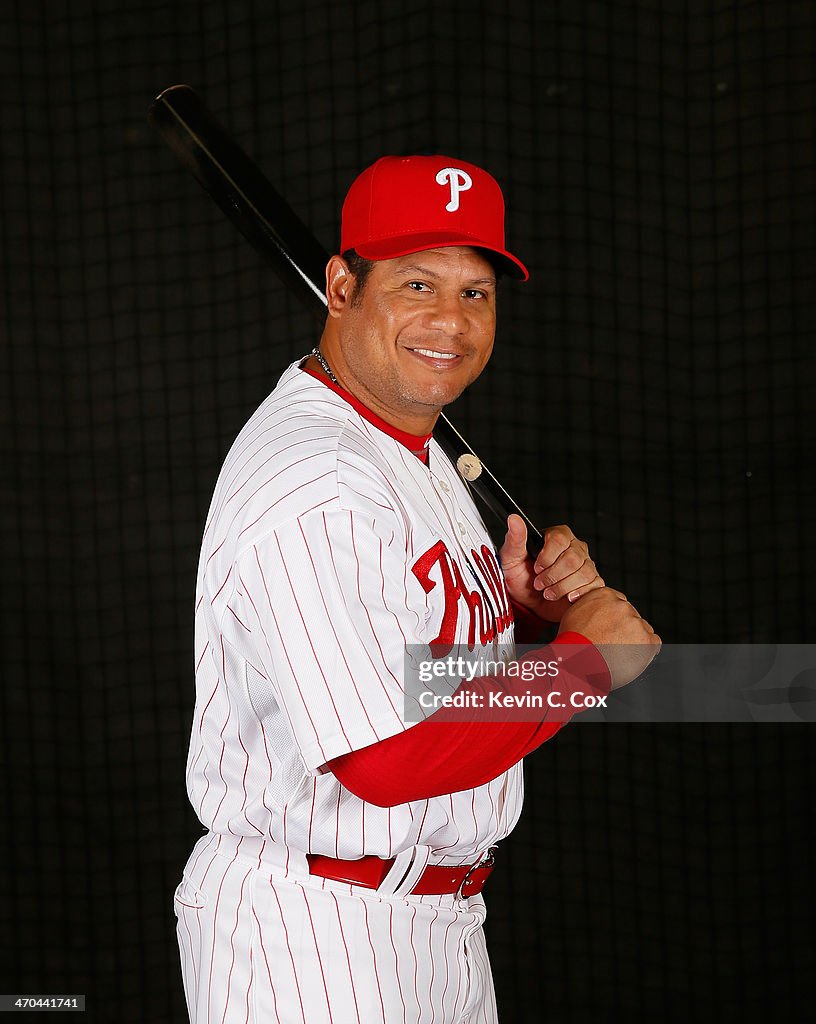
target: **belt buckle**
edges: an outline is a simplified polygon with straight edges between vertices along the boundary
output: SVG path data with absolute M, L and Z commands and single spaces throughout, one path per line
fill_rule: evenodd
M 496 846 L 491 846 L 487 851 L 484 857 L 479 861 L 472 864 L 463 878 L 455 894 L 457 899 L 461 899 L 465 898 L 463 891 L 466 885 L 475 871 L 484 867 L 492 867 L 495 862 L 495 856 Z

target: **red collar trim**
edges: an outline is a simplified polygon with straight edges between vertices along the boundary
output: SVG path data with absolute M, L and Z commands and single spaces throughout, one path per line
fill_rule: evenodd
M 369 409 L 352 394 L 322 375 L 318 374 L 307 367 L 300 368 L 319 381 L 342 398 L 349 404 L 365 419 L 400 443 L 427 465 L 428 457 L 428 448 L 432 434 L 421 436 L 412 434 L 397 428 L 383 420 Z

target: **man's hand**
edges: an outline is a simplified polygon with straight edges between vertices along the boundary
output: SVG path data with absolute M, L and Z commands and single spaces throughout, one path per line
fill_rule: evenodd
M 580 633 L 598 647 L 610 670 L 613 689 L 627 684 L 640 675 L 652 661 L 660 649 L 661 641 L 650 624 L 643 619 L 622 593 L 605 587 L 583 597 L 567 610 L 561 620 L 559 634 L 571 631 Z
M 554 526 L 545 532 L 543 547 L 534 561 L 526 551 L 527 529 L 521 516 L 511 514 L 508 518 L 508 529 L 504 543 L 499 554 L 508 592 L 512 600 L 528 609 L 545 621 L 561 623 L 565 613 L 579 597 L 605 585 L 589 555 L 587 544 L 576 538 L 567 525 Z

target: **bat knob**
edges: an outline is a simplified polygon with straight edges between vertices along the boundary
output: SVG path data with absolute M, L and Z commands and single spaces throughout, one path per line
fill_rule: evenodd
M 468 481 L 474 481 L 482 474 L 482 465 L 479 459 L 475 455 L 466 453 L 460 456 L 457 460 L 456 465 L 461 476 Z

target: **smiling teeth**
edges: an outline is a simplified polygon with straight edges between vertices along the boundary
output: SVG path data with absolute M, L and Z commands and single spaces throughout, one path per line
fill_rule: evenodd
M 455 353 L 436 352 L 436 351 L 417 348 L 414 351 L 418 353 L 430 357 L 435 358 L 452 359 L 457 357 Z

